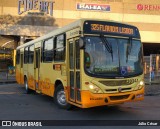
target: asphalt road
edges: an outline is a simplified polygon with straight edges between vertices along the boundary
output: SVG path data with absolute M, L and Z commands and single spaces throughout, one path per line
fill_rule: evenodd
M 144 101 L 131 103 L 126 103 L 122 105 L 111 107 L 103 106 L 105 107 L 97 107 L 86 109 L 81 109 L 76 107 L 69 111 L 61 109 L 58 108 L 54 103 L 53 99 L 50 97 L 44 95 L 34 94 L 25 94 L 25 89 L 20 86 L 21 85 L 15 84 L 8 84 L 6 85 L 0 85 L 0 120 L 143 120 L 160 120 L 160 96 L 146 96 Z M 95 128 L 97 127 L 93 127 L 93 129 Z M 151 128 L 153 127 L 149 127 L 147 128 Z

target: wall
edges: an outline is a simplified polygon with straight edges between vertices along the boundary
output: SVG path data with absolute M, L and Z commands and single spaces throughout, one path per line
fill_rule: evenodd
M 138 27 L 141 33 L 142 41 L 146 43 L 149 42 L 160 43 L 160 39 L 159 41 L 158 37 L 160 34 L 160 8 L 159 10 L 153 9 L 153 5 L 159 5 L 160 7 L 160 0 L 105 0 L 53 0 L 55 1 L 53 9 L 53 16 L 48 15 L 42 16 L 29 16 L 27 12 L 20 15 L 18 15 L 18 0 L 0 0 L 0 13 L 1 17 L 5 16 L 11 16 L 10 21 L 14 22 L 10 25 L 3 27 L 4 29 L 0 31 L 1 34 L 5 34 L 5 33 L 9 35 L 13 34 L 22 35 L 35 36 L 39 36 L 49 32 L 50 31 L 58 28 L 68 24 L 78 19 L 83 18 L 94 18 L 99 19 L 112 20 L 127 23 L 134 25 Z M 76 3 L 80 3 L 88 3 L 105 4 L 109 4 L 111 8 L 110 12 L 100 11 L 82 11 L 76 10 Z M 143 5 L 143 9 L 141 5 L 140 7 L 142 10 L 138 10 L 137 7 L 138 3 L 139 4 Z M 8 21 L 5 19 L 4 17 L 4 21 Z M 38 11 L 33 11 L 36 12 Z

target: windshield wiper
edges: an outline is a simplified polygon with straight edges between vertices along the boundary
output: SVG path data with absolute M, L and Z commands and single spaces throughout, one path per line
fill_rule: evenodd
M 103 35 L 100 35 L 100 38 L 105 47 L 110 54 L 111 52 L 112 61 L 113 63 L 113 53 L 112 46 L 108 41 Z
M 132 47 L 132 37 L 129 37 L 127 45 L 126 58 L 126 62 L 128 62 L 128 56 L 130 55 Z

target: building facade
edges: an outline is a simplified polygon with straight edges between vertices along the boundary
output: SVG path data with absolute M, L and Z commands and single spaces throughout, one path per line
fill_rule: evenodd
M 155 48 L 152 46 L 156 46 L 156 53 L 158 53 L 157 47 L 160 49 L 159 42 L 160 44 L 159 34 L 160 36 L 160 1 L 158 0 L 99 0 L 0 0 L 0 35 L 4 35 L 19 36 L 19 41 L 23 43 L 24 39 L 27 39 L 31 37 L 34 38 L 41 36 L 55 29 L 60 28 L 78 19 L 83 18 L 90 18 L 110 20 L 131 24 L 136 26 L 139 28 L 142 40 L 144 44 L 144 50 L 147 56 L 151 52 L 155 52 Z
M 25 42 L 43 35 L 49 32 L 62 27 L 78 19 L 83 18 L 91 18 L 107 20 L 111 20 L 119 22 L 126 23 L 137 26 L 139 28 L 143 45 L 144 55 L 146 56 L 150 56 L 150 54 L 154 54 L 156 61 L 151 61 L 150 57 L 146 57 L 145 65 L 145 71 L 150 71 L 151 63 L 149 62 L 156 62 L 152 63 L 155 67 L 157 71 L 160 70 L 160 56 L 156 54 L 160 54 L 160 37 L 159 39 L 160 33 L 160 0 L 0 0 L 0 51 L 1 49 L 0 57 L 6 60 L 6 55 L 2 52 L 8 48 L 12 50 L 15 49 L 19 45 L 25 43 Z M 15 55 L 15 54 L 10 54 L 10 56 Z M 15 64 L 15 62 L 12 63 Z

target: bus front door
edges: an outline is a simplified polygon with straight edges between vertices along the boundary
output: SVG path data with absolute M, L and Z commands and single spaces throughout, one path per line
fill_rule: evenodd
M 80 38 L 73 38 L 75 39 L 70 39 L 69 42 L 69 76 L 68 78 L 69 82 L 68 80 L 69 85 L 68 83 L 69 89 L 69 100 L 75 103 L 76 103 L 80 104 L 81 102 L 81 98 L 80 77 L 80 52 L 79 45 L 79 41 L 78 39 Z
M 39 76 L 40 62 L 40 48 L 36 48 L 35 50 L 35 54 L 34 67 L 34 73 L 35 85 L 35 89 L 37 92 L 40 91 L 39 82 Z

